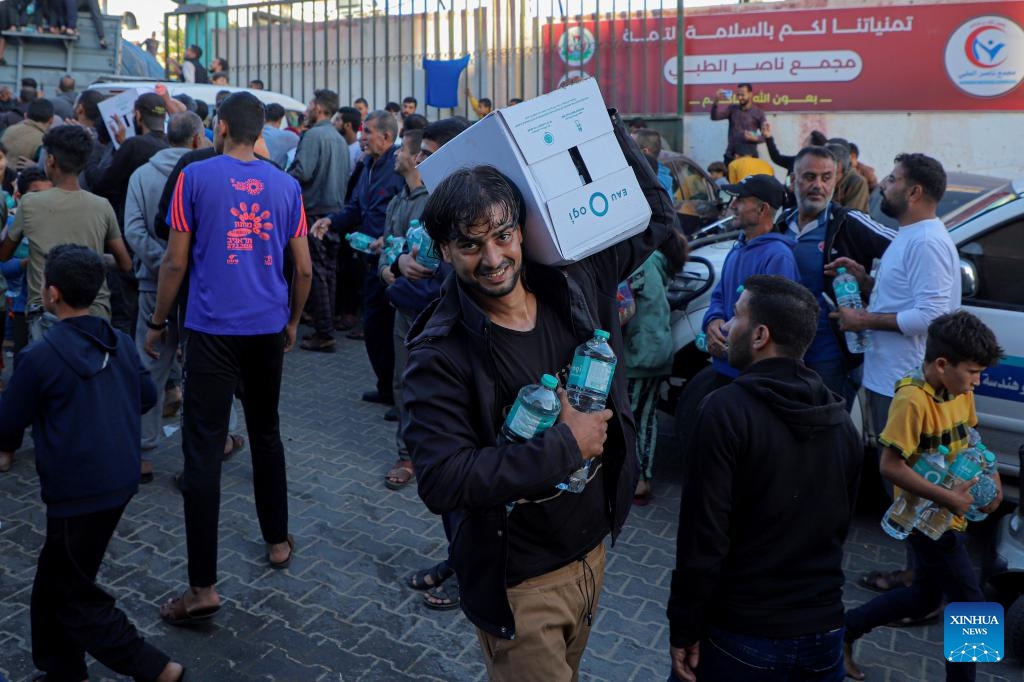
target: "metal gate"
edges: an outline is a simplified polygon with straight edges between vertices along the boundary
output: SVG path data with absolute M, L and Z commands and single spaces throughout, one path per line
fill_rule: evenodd
M 291 0 L 224 7 L 187 6 L 165 16 L 165 56 L 181 63 L 188 44 L 201 46 L 205 65 L 217 57 L 227 60 L 230 85 L 245 86 L 253 79 L 262 80 L 266 87 L 307 102 L 316 88 L 335 89 L 344 104 L 364 96 L 374 109 L 410 96 L 417 97 L 424 113 L 426 82 L 422 59 L 453 60 L 470 55 L 469 65 L 459 85 L 460 106 L 444 112 L 468 114 L 469 108 L 463 89 L 467 83 L 476 97 L 489 97 L 498 108 L 513 98 L 528 98 L 551 89 L 566 77 L 583 74 L 597 78 L 610 105 L 632 114 L 681 115 L 683 90 L 673 82 L 682 71 L 683 12 L 681 0 Z M 440 113 L 428 110 L 431 119 Z

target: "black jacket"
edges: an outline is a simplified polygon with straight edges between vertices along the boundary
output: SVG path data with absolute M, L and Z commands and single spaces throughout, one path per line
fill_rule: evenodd
M 450 523 L 452 563 L 460 582 L 462 608 L 470 621 L 496 637 L 513 638 L 516 627 L 506 594 L 507 522 L 506 503 L 548 491 L 583 463 L 580 451 L 567 425 L 559 424 L 523 444 L 495 445 L 503 417 L 497 398 L 496 368 L 490 341 L 491 321 L 459 284 L 454 272 L 446 280 L 440 295 L 416 321 L 408 336 L 410 352 L 404 383 L 408 420 L 403 434 L 418 477 L 419 494 L 431 512 L 445 514 Z M 646 231 L 577 263 L 558 268 L 527 262 L 524 267 L 525 282 L 544 304 L 552 306 L 570 323 L 574 337 L 581 343 L 591 337 L 595 328 L 610 330 L 613 350 L 623 357 L 616 298 L 617 285 L 636 269 L 669 235 L 674 225 L 674 212 L 668 196 L 615 115 L 615 132 L 652 208 L 653 217 Z M 616 537 L 630 508 L 638 473 L 635 451 L 636 432 L 627 394 L 624 366 L 615 373 L 608 404 L 615 414 L 609 425 L 609 443 L 622 443 L 622 449 L 607 448 L 602 459 L 608 530 Z
M 786 638 L 830 631 L 844 624 L 842 550 L 854 509 L 862 455 L 859 438 L 842 399 L 827 390 L 817 374 L 792 359 L 774 358 L 753 364 L 730 385 L 712 393 L 702 402 L 687 452 L 694 453 L 684 485 L 677 543 L 677 560 L 668 607 L 671 645 L 682 648 L 702 639 L 709 624 L 749 636 Z
M 848 257 L 860 264 L 870 273 L 874 259 L 880 259 L 896 235 L 896 231 L 878 223 L 862 212 L 843 207 L 831 201 L 828 208 L 829 217 L 826 227 L 825 245 L 822 251 L 822 266 L 840 257 Z M 847 372 L 863 364 L 864 355 L 851 353 L 847 349 L 844 334 L 835 320 L 830 320 L 830 326 L 838 342 Z M 775 225 L 775 231 L 785 234 L 789 233 L 788 223 L 797 209 L 796 208 L 781 213 Z M 825 275 L 825 290 L 833 300 L 832 277 Z
M 26 347 L 16 358 L 14 372 L 0 402 L 0 450 L 14 452 L 21 446 L 25 428 L 31 424 L 37 469 L 48 516 L 56 518 L 77 516 L 114 508 L 126 503 L 138 490 L 140 459 L 140 416 L 156 403 L 156 390 L 148 370 L 142 365 L 133 340 L 99 317 L 84 316 L 68 318 L 54 325 L 41 340 Z
M 129 180 L 133 172 L 146 163 L 159 151 L 170 147 L 165 134 L 161 129 L 129 138 L 109 157 L 109 163 L 103 170 L 102 175 L 92 188 L 92 192 L 108 199 L 114 208 L 119 224 L 123 231 L 125 202 Z

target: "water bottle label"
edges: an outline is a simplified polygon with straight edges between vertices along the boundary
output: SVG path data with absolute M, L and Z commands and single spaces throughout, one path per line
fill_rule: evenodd
M 616 363 L 610 363 L 576 354 L 571 365 L 568 383 L 572 386 L 599 392 L 605 395 L 609 394 Z
M 550 415 L 538 415 L 517 401 L 508 415 L 507 422 L 508 428 L 524 439 L 529 439 L 552 426 L 557 418 Z
M 958 457 L 949 468 L 949 473 L 963 481 L 969 480 L 980 474 L 980 468 L 977 463 L 966 457 Z
M 936 485 L 940 485 L 945 477 L 945 472 L 941 469 L 934 466 L 922 455 L 913 467 L 913 470 L 923 477 L 929 482 Z

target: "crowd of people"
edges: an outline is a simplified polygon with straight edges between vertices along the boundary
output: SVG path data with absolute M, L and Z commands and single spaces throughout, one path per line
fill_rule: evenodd
M 461 608 L 475 627 L 491 680 L 576 680 L 603 584 L 607 539 L 617 537 L 632 507 L 652 500 L 658 390 L 674 359 L 666 289 L 688 254 L 674 205 L 679 183 L 658 159 L 665 145 L 658 134 L 638 126 L 632 134 L 613 111 L 615 138 L 653 213 L 646 230 L 585 259 L 559 268 L 532 262 L 524 254 L 526 205 L 521 188 L 488 164 L 456 171 L 428 192 L 417 167 L 473 124 L 460 116 L 427 122 L 413 97 L 374 111 L 363 97 L 344 107 L 332 90 L 316 90 L 300 123 L 247 92 L 222 92 L 212 106 L 162 89 L 141 95 L 113 135 L 98 114 L 102 94 L 61 82 L 65 111 L 24 80 L 17 100 L 0 92 L 0 172 L 7 226 L 0 247 L 16 361 L 0 405 L 0 471 L 8 471 L 30 425 L 48 525 L 31 599 L 33 661 L 49 680 L 85 680 L 85 653 L 119 673 L 143 680 L 182 680 L 184 667 L 144 640 L 95 580 L 107 545 L 138 486 L 170 473 L 183 496 L 188 584 L 159 607 L 163 622 L 184 627 L 215 617 L 223 606 L 216 585 L 221 466 L 248 443 L 253 468 L 253 496 L 268 566 L 287 570 L 299 548 L 289 531 L 286 457 L 277 411 L 286 352 L 333 353 L 338 331 L 363 341 L 374 379 L 360 399 L 388 407 L 382 418 L 395 423 L 395 460 L 382 468 L 382 485 L 395 491 L 415 483 L 426 508 L 441 516 L 448 552 L 403 579 L 434 610 Z M 893 485 L 962 514 L 971 504 L 970 492 L 931 485 L 910 467 L 938 442 L 956 456 L 976 422 L 971 389 L 1002 353 L 991 331 L 960 307 L 957 251 L 935 213 L 947 182 L 940 162 L 921 153 L 903 154 L 877 186 L 895 230 L 872 221 L 858 203 L 875 174 L 855 170 L 855 146 L 817 133 L 791 158 L 777 153 L 766 117 L 751 109 L 750 86 L 741 84 L 725 117 L 732 128 L 724 160 L 716 165 L 740 237 L 726 260 L 703 324 L 717 388 L 699 407 L 691 442 L 675 444 L 686 461 L 675 570 L 668 609 L 672 679 L 741 680 L 769 667 L 782 679 L 861 679 L 852 645 L 871 629 L 935 610 L 941 601 L 983 599 L 965 549 L 962 519 L 937 542 L 916 534 L 908 544 L 908 571 L 877 600 L 844 615 L 842 553 L 861 477 L 862 447 L 848 412 L 863 385 L 880 444 L 879 470 Z M 604 410 L 579 412 L 559 384 L 560 416 L 550 428 L 518 443 L 498 435 L 520 388 L 549 373 L 565 383 L 574 349 L 603 329 L 620 364 L 611 377 Z M 182 468 L 151 459 L 164 437 L 160 423 L 181 408 Z M 837 307 L 829 293 L 840 267 L 858 279 L 864 308 Z M 761 142 L 790 176 L 790 189 L 754 163 Z M 197 82 L 209 75 L 193 46 L 181 74 Z M 556 485 L 586 464 L 589 474 L 582 492 L 569 492 Z M 948 679 L 974 679 L 974 664 L 946 662 Z M 851 353 L 845 334 L 870 331 L 870 348 Z M 237 431 L 237 404 L 244 411 L 248 442 Z M 473 97 L 473 110 L 485 117 L 492 103 Z

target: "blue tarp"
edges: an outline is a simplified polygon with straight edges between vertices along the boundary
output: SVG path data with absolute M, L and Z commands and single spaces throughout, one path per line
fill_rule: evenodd
M 164 80 L 166 76 L 164 67 L 148 52 L 128 41 L 122 39 L 122 74 L 128 76 L 146 78 L 152 80 Z

